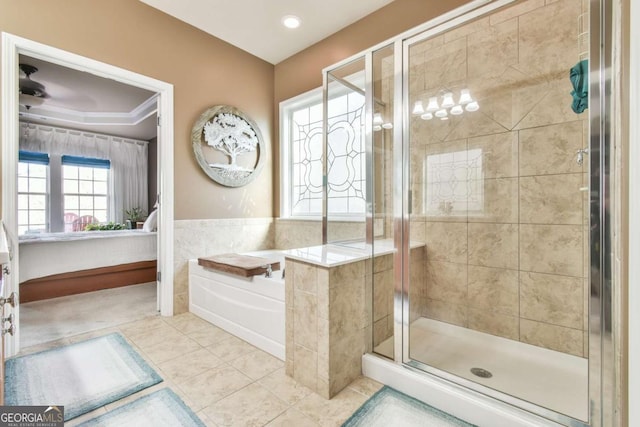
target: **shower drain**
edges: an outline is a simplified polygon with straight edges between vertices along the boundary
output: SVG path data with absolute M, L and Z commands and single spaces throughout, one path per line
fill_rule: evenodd
M 481 368 L 475 367 L 470 369 L 471 373 L 479 377 L 484 378 L 490 378 L 493 376 L 491 372 Z

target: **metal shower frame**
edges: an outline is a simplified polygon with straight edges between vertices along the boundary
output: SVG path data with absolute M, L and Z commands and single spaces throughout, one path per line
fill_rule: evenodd
M 615 385 L 613 329 L 617 324 L 613 314 L 612 294 L 618 292 L 617 285 L 612 282 L 612 256 L 613 252 L 612 217 L 608 200 L 613 191 L 610 178 L 612 161 L 611 80 L 612 48 L 612 0 L 590 0 L 590 94 L 589 111 L 590 133 L 589 153 L 590 209 L 590 246 L 589 363 L 589 419 L 587 423 L 467 380 L 409 358 L 409 239 L 402 238 L 409 235 L 409 170 L 402 165 L 409 165 L 409 117 L 408 56 L 409 46 L 434 36 L 497 9 L 517 2 L 517 0 L 476 0 L 324 69 L 323 74 L 323 117 L 327 118 L 328 85 L 331 72 L 354 61 L 365 59 L 365 135 L 367 164 L 366 225 L 366 242 L 372 251 L 374 214 L 373 169 L 373 53 L 379 50 L 394 45 L 394 126 L 393 179 L 403 185 L 393 185 L 394 216 L 393 225 L 395 250 L 394 261 L 394 346 L 395 362 L 428 375 L 434 375 L 469 393 L 480 393 L 558 423 L 569 426 L 607 427 L 615 424 Z M 327 191 L 323 195 L 322 235 L 324 244 L 328 243 Z M 327 122 L 323 119 L 323 155 L 326 160 L 327 138 Z M 325 160 L 323 167 L 323 186 L 327 186 L 327 168 Z

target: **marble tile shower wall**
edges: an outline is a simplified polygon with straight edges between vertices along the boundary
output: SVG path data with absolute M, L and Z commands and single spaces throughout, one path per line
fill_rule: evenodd
M 180 220 L 174 221 L 174 313 L 178 314 L 188 311 L 188 260 L 200 257 L 230 252 L 238 253 L 266 249 L 271 249 L 275 247 L 275 228 L 273 218 L 238 218 L 236 219 Z
M 424 316 L 504 337 L 580 356 L 587 355 L 587 299 L 588 193 L 580 188 L 587 186 L 587 160 L 584 166 L 577 165 L 576 152 L 588 142 L 587 112 L 577 115 L 571 109 L 569 70 L 579 61 L 577 21 L 583 9 L 580 0 L 528 0 L 415 45 L 410 50 L 410 90 L 412 101 L 438 95 L 441 90 L 468 87 L 480 104 L 480 109 L 444 121 L 413 118 L 411 128 L 411 184 L 413 195 L 411 223 L 412 238 L 427 243 L 424 283 L 411 284 L 422 289 L 413 302 Z M 435 182 L 427 166 L 429 156 L 453 153 L 461 164 L 480 164 L 480 175 L 454 174 Z M 447 197 L 457 198 L 453 209 L 437 209 Z M 442 196 L 444 186 L 453 191 L 452 196 Z
M 371 312 L 373 325 L 373 348 L 379 345 L 394 335 L 394 296 L 395 290 L 394 275 L 395 271 L 393 253 L 374 257 L 373 272 L 367 271 L 365 283 L 367 295 L 367 302 L 369 302 L 372 294 Z M 426 246 L 412 247 L 410 253 L 411 284 L 425 284 L 425 258 L 427 250 Z M 422 316 L 424 311 L 419 304 L 410 304 L 409 320 L 412 322 Z M 411 286 L 409 292 L 410 301 L 419 301 L 425 286 Z

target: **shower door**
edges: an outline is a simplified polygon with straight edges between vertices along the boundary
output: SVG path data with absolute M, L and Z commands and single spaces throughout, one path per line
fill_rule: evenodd
M 373 261 L 371 275 L 367 288 L 371 293 L 371 319 L 373 340 L 372 351 L 377 354 L 392 359 L 396 356 L 396 336 L 394 317 L 394 305 L 396 294 L 396 283 L 401 282 L 401 251 L 395 246 L 396 238 L 402 231 L 397 229 L 396 216 L 401 214 L 401 204 L 394 199 L 401 194 L 402 170 L 394 167 L 394 157 L 401 153 L 403 146 L 395 141 L 401 141 L 401 126 L 395 126 L 395 122 L 401 122 L 401 116 L 395 116 L 395 101 L 396 59 L 394 43 L 373 50 L 370 57 L 371 64 L 370 68 L 372 101 L 372 156 L 373 172 L 371 176 L 373 201 L 371 223 Z
M 396 329 L 394 311 L 397 284 L 401 281 L 401 252 L 394 242 L 398 234 L 396 218 L 401 215 L 401 203 L 394 203 L 394 197 L 401 196 L 402 170 L 394 167 L 394 157 L 403 150 L 401 144 L 394 144 L 402 127 L 393 125 L 402 118 L 394 109 L 396 89 L 396 47 L 401 47 L 400 43 L 393 43 L 375 48 L 364 55 L 350 58 L 326 71 L 325 78 L 325 149 L 326 166 L 324 232 L 323 241 L 332 245 L 342 246 L 352 254 L 363 254 L 368 260 L 365 275 L 364 299 L 368 325 L 365 332 L 366 350 L 393 359 L 397 352 L 395 346 Z
M 588 358 L 588 258 L 589 226 L 588 173 L 589 111 L 586 98 L 570 94 L 581 77 L 586 80 L 588 52 L 587 5 L 581 0 L 561 0 L 553 2 L 519 1 L 456 26 L 449 25 L 403 41 L 403 95 L 405 106 L 404 145 L 404 227 L 403 318 L 402 362 L 565 424 L 580 425 L 589 421 Z
M 325 192 L 322 181 L 316 184 L 317 194 L 324 195 L 323 242 L 342 245 L 352 248 L 365 250 L 366 244 L 366 228 L 367 206 L 370 197 L 368 188 L 367 171 L 371 169 L 367 146 L 365 119 L 366 118 L 365 57 L 358 57 L 326 73 L 323 116 L 328 118 L 322 123 L 326 128 L 323 133 L 326 139 L 324 144 L 318 144 L 311 148 L 311 168 L 315 164 L 325 167 Z

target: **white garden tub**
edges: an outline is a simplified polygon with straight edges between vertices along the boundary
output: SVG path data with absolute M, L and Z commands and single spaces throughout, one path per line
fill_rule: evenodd
M 197 259 L 189 260 L 189 311 L 282 360 L 285 360 L 285 288 L 282 270 L 274 271 L 271 278 L 260 276 L 245 278 L 202 267 L 198 263 Z M 284 256 L 280 251 L 271 250 L 246 253 L 246 255 L 253 255 L 279 261 L 281 268 L 284 268 Z

